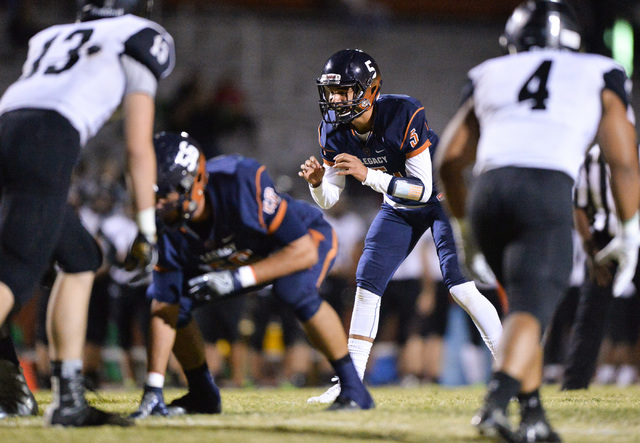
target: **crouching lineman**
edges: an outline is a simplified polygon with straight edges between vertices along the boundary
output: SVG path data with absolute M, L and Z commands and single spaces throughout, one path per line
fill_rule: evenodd
M 206 162 L 196 142 L 187 135 L 162 132 L 153 137 L 158 161 L 157 215 L 161 232 L 158 243 L 159 259 L 147 295 L 152 299 L 149 347 L 148 374 L 140 407 L 131 418 L 142 418 L 152 415 L 176 415 L 186 413 L 219 413 L 221 409 L 220 395 L 205 362 L 203 340 L 190 312 L 198 303 L 247 292 L 272 282 L 275 296 L 291 307 L 302 324 L 309 339 L 329 360 L 339 377 L 342 388 L 341 394 L 327 410 L 368 409 L 374 406 L 371 396 L 359 378 L 348 352 L 346 334 L 337 313 L 319 296 L 318 288 L 331 266 L 337 251 L 337 238 L 319 210 L 308 204 L 277 192 L 264 166 L 251 159 L 235 156 L 216 157 Z M 162 391 L 167 364 L 172 348 L 185 372 L 189 389 L 186 395 L 165 406 Z

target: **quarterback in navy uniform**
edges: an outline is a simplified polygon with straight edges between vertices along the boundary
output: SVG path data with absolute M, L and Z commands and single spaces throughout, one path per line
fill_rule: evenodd
M 305 161 L 299 173 L 309 184 L 311 194 L 320 207 L 327 209 L 336 203 L 345 185 L 345 176 L 349 175 L 384 195 L 384 203 L 368 231 L 356 275 L 357 287 L 349 334 L 349 350 L 362 380 L 370 351 L 377 332 L 381 296 L 395 271 L 412 250 L 421 236 L 430 228 L 434 238 L 444 280 L 453 297 L 472 317 L 489 349 L 493 352 L 498 342 L 502 329 L 496 309 L 460 271 L 452 229 L 440 203 L 438 192 L 433 183 L 431 157 L 439 138 L 427 124 L 424 108 L 419 101 L 406 95 L 380 94 L 381 73 L 374 59 L 362 51 L 348 49 L 337 52 L 328 59 L 317 82 L 323 119 L 319 127 L 319 142 L 322 152 L 323 166 L 313 157 Z M 340 385 L 336 384 L 321 396 L 311 398 L 308 402 L 330 402 L 340 391 Z
M 330 361 L 344 386 L 342 395 L 330 406 L 329 410 L 373 408 L 373 401 L 359 378 L 348 352 L 346 334 L 336 312 L 319 295 L 318 288 L 332 265 L 337 251 L 337 239 L 331 227 L 317 208 L 278 192 L 265 167 L 254 160 L 235 155 L 216 157 L 206 162 L 195 141 L 185 134 L 159 133 L 154 140 L 158 162 L 158 220 L 163 229 L 158 243 L 159 259 L 147 294 L 152 300 L 148 375 L 141 404 L 134 418 L 185 413 L 218 413 L 221 409 L 219 393 L 206 366 L 202 338 L 190 312 L 196 303 L 248 292 L 269 284 L 273 284 L 273 294 L 292 309 L 302 324 L 309 339 Z M 190 392 L 165 407 L 162 391 L 167 364 L 172 347 L 187 376 Z
M 561 0 L 531 0 L 517 7 L 507 22 L 504 33 L 500 39 L 505 55 L 485 61 L 468 72 L 471 85 L 468 97 L 444 133 L 436 163 L 452 215 L 458 218 L 469 217 L 471 236 L 505 290 L 509 300 L 509 310 L 493 373 L 483 405 L 471 421 L 482 434 L 511 441 L 561 441 L 549 424 L 539 396 L 542 372 L 543 353 L 540 340 L 557 304 L 568 288 L 572 266 L 572 189 L 585 153 L 594 140 L 599 143 L 610 167 L 613 198 L 619 219 L 619 228 L 611 241 L 594 258 L 598 263 L 619 262 L 613 282 L 614 296 L 622 293 L 635 274 L 640 236 L 638 209 L 640 198 L 638 154 L 635 129 L 627 117 L 628 99 L 626 75 L 621 65 L 604 56 L 581 53 L 581 35 L 573 10 Z M 518 430 L 514 432 L 506 415 L 510 400 L 518 396 L 521 420 Z M 473 165 L 474 187 L 467 189 L 464 172 Z
M 0 240 L 0 322 L 4 323 L 10 311 L 28 300 L 52 260 L 57 262 L 60 269 L 49 303 L 48 327 L 52 368 L 53 401 L 45 416 L 48 425 L 83 426 L 109 424 L 130 425 L 131 421 L 92 408 L 86 403 L 81 372 L 88 303 L 94 275 L 102 260 L 100 252 L 90 234 L 82 227 L 75 212 L 65 207 L 73 168 L 85 143 L 92 138 L 121 104 L 123 109 L 129 175 L 140 235 L 131 249 L 130 265 L 144 267 L 153 263 L 156 232 L 155 221 L 155 158 L 153 147 L 154 100 L 158 82 L 172 71 L 175 62 L 173 39 L 162 27 L 148 19 L 152 4 L 152 0 L 80 0 L 77 23 L 51 26 L 31 38 L 21 77 L 8 88 L 0 101 L 0 185 L 2 189 Z

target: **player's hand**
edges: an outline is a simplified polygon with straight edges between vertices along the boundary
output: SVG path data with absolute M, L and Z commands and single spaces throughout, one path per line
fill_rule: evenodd
M 222 297 L 230 294 L 233 292 L 239 291 L 243 288 L 237 271 L 224 270 L 226 271 L 220 271 L 210 272 L 188 280 L 189 290 L 189 296 L 197 301 L 210 301 L 218 297 Z
M 613 293 L 614 297 L 618 297 L 622 296 L 634 277 L 638 260 L 638 255 L 640 244 L 640 225 L 637 212 L 630 220 L 621 223 L 617 235 L 600 251 L 595 255 L 595 263 L 602 265 L 609 263 L 613 261 L 617 262 L 618 266 L 613 282 Z
M 496 285 L 496 278 L 482 253 L 474 240 L 467 220 L 451 218 L 451 225 L 453 229 L 459 261 L 475 281 L 488 285 Z
M 131 282 L 134 283 L 144 278 L 151 273 L 158 260 L 158 253 L 156 247 L 156 240 L 155 236 L 146 236 L 140 233 L 139 233 L 135 239 L 124 261 L 124 268 L 128 271 L 140 271 L 132 278 Z
M 335 160 L 334 168 L 338 169 L 337 175 L 351 175 L 359 181 L 364 182 L 367 176 L 368 168 L 361 162 L 359 158 L 351 154 L 341 153 L 336 156 L 334 160 Z
M 321 183 L 324 175 L 324 168 L 322 164 L 313 156 L 312 156 L 304 162 L 300 167 L 301 171 L 298 172 L 298 175 L 303 178 L 310 184 L 314 187 L 318 187 Z

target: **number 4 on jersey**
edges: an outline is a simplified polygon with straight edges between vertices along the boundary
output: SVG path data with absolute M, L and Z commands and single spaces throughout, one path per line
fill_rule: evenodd
M 530 99 L 535 100 L 531 109 L 536 110 L 545 110 L 546 108 L 545 101 L 549 95 L 547 88 L 547 82 L 552 62 L 550 59 L 543 62 L 525 83 L 519 92 L 518 101 L 521 102 Z

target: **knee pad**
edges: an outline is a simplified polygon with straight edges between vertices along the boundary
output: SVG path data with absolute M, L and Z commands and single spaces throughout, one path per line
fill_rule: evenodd
M 349 335 L 358 335 L 375 339 L 379 324 L 379 315 L 380 311 L 381 297 L 359 286 L 356 290 L 354 305 L 350 326 Z

